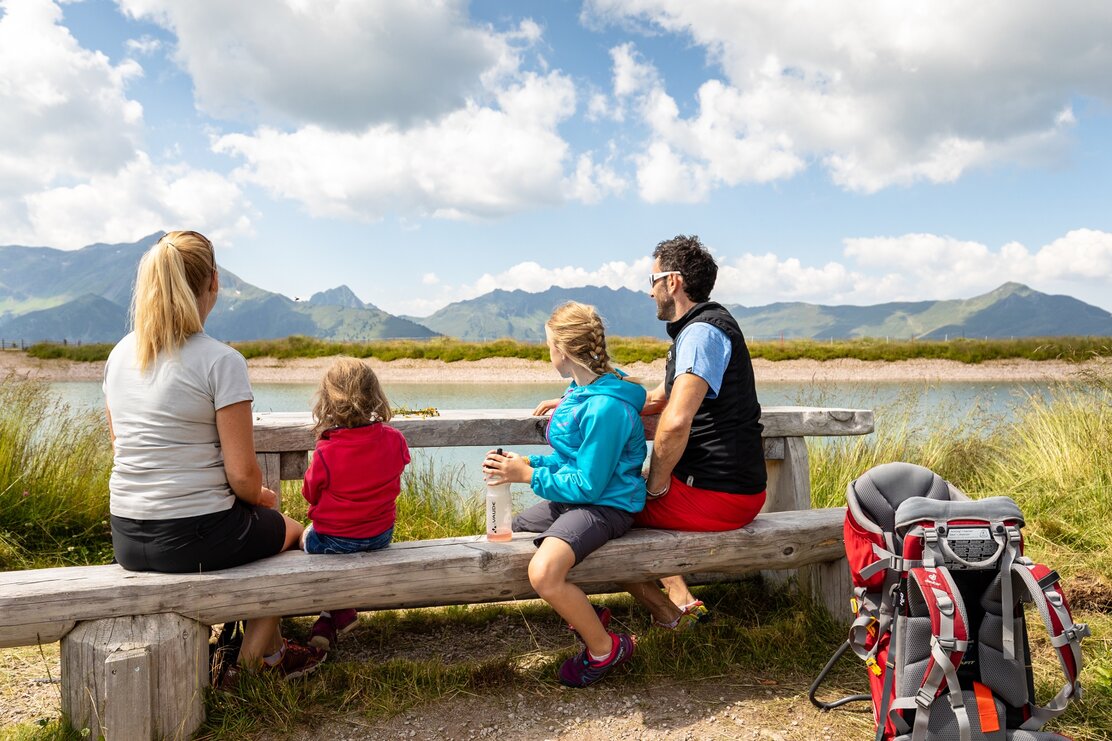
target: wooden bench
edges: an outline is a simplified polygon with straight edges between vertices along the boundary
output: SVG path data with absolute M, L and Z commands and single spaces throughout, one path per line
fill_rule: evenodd
M 510 543 L 488 543 L 480 536 L 398 543 L 383 551 L 341 556 L 313 556 L 294 551 L 238 568 L 204 574 L 179 575 L 127 572 L 116 566 L 73 567 L 0 573 L 0 647 L 62 641 L 62 709 L 73 726 L 114 738 L 189 737 L 204 720 L 203 693 L 209 682 L 207 643 L 211 625 L 228 620 L 275 615 L 312 614 L 340 602 L 371 610 L 499 601 L 534 597 L 526 575 L 533 548 L 530 536 L 518 535 Z M 723 533 L 687 533 L 639 529 L 605 546 L 574 569 L 572 579 L 591 593 L 614 591 L 616 583 L 679 574 L 733 575 L 772 569 L 799 569 L 800 584 L 841 614 L 849 591 L 842 547 L 842 509 L 810 510 L 810 486 L 805 435 L 862 435 L 873 431 L 871 411 L 780 407 L 766 409 L 762 418 L 769 479 L 768 511 L 747 527 Z M 440 417 L 395 419 L 412 447 L 509 446 L 544 443 L 544 422 L 523 410 L 444 411 Z M 301 479 L 314 441 L 308 414 L 260 414 L 256 421 L 256 447 L 267 485 L 278 491 L 281 480 Z M 644 418 L 651 439 L 657 418 Z

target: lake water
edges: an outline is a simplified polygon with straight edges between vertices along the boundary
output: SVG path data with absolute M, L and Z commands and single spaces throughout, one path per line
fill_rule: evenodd
M 1005 423 L 1014 418 L 1016 408 L 1032 395 L 1046 397 L 1052 386 L 1038 383 L 906 382 L 827 382 L 812 384 L 786 383 L 758 384 L 758 396 L 763 406 L 799 405 L 882 410 L 886 408 L 913 405 L 917 415 L 936 419 L 938 414 L 960 417 L 974 413 L 988 425 Z M 539 400 L 560 396 L 566 384 L 496 384 L 450 383 L 420 384 L 395 383 L 383 385 L 387 395 L 394 407 L 453 409 L 532 409 Z M 253 384 L 256 412 L 310 411 L 315 384 Z M 413 449 L 414 461 L 432 460 L 440 470 L 446 467 L 461 471 L 461 482 L 476 489 L 481 487 L 479 465 L 486 448 L 460 447 Z M 57 382 L 51 386 L 60 400 L 76 409 L 102 409 L 104 404 L 99 382 Z M 524 454 L 547 453 L 546 446 L 517 446 L 514 451 Z

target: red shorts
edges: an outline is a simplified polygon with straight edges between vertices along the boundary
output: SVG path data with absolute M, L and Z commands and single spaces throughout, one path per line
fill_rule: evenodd
M 644 510 L 636 515 L 634 521 L 636 526 L 699 532 L 711 532 L 737 529 L 752 521 L 765 503 L 766 491 L 753 495 L 728 493 L 696 488 L 682 482 L 673 476 L 668 494 L 659 498 L 647 500 Z

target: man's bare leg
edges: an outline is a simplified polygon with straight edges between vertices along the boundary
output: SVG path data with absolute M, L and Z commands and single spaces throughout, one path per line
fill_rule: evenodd
M 669 600 L 681 610 L 686 606 L 698 600 L 690 591 L 685 581 L 682 576 L 677 575 L 662 578 L 661 582 Z
M 659 584 L 655 581 L 621 584 L 622 588 L 633 596 L 635 600 L 649 611 L 656 622 L 665 625 L 670 625 L 676 622 L 682 615 L 682 611 L 661 590 Z

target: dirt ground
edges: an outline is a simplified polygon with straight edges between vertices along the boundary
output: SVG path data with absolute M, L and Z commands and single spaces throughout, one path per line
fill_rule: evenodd
M 689 741 L 744 739 L 811 740 L 817 741 L 867 738 L 871 731 L 871 715 L 863 702 L 857 709 L 820 713 L 808 702 L 804 687 L 779 686 L 770 688 L 751 678 L 726 677 L 682 686 L 660 684 L 632 691 L 603 686 L 582 690 L 562 689 L 546 695 L 511 693 L 493 697 L 461 697 L 437 703 L 374 725 L 356 718 L 339 718 L 326 726 L 296 736 L 301 741 L 329 741 L 333 739 L 410 738 L 430 741 L 505 738 L 537 741 L 562 738 L 568 741 L 594 741 L 600 739 L 640 739 Z
M 1084 368 L 1106 362 L 1097 360 L 1079 364 L 1059 361 L 1001 360 L 972 365 L 948 360 L 866 361 L 847 359 L 824 361 L 807 360 L 771 361 L 757 358 L 753 363 L 757 382 L 791 382 L 800 383 L 837 381 L 892 382 L 914 380 L 937 381 L 1046 381 L 1069 380 Z M 370 362 L 383 382 L 390 383 L 552 383 L 560 380 L 548 362 L 510 358 L 496 358 L 448 363 L 442 361 L 409 359 L 384 362 L 371 358 Z M 36 359 L 17 351 L 2 351 L 0 355 L 0 378 L 10 373 L 53 381 L 101 380 L 104 363 Z M 259 358 L 248 361 L 250 379 L 258 383 L 317 383 L 331 362 L 332 358 L 312 358 L 288 360 Z M 664 375 L 664 360 L 651 363 L 635 363 L 623 366 L 623 370 L 648 382 L 661 381 Z
M 253 738 L 301 741 L 334 741 L 395 738 L 433 741 L 505 738 L 538 741 L 545 739 L 592 741 L 596 739 L 642 739 L 682 741 L 740 739 L 768 739 L 826 741 L 866 738 L 871 731 L 871 714 L 866 703 L 828 713 L 816 711 L 807 698 L 807 677 L 786 678 L 733 673 L 710 679 L 680 683 L 662 682 L 634 687 L 604 683 L 584 690 L 526 683 L 481 694 L 457 696 L 423 705 L 386 719 L 370 719 L 359 713 L 337 714 L 322 724 L 318 721 L 295 728 L 292 734 L 262 734 Z M 340 646 L 336 661 L 382 661 L 403 654 L 418 659 L 438 655 L 446 662 L 477 658 L 490 651 L 492 635 L 502 641 L 539 640 L 542 651 L 570 644 L 568 633 L 558 630 L 538 635 L 535 628 L 508 617 L 478 631 L 462 626 L 450 635 L 396 636 L 389 646 L 380 646 L 365 626 L 354 631 Z M 58 645 L 0 650 L 0 660 L 6 668 L 0 683 L 0 739 L 6 727 L 56 717 L 60 714 Z M 515 635 L 528 629 L 530 636 Z M 826 696 L 837 696 L 834 688 Z

